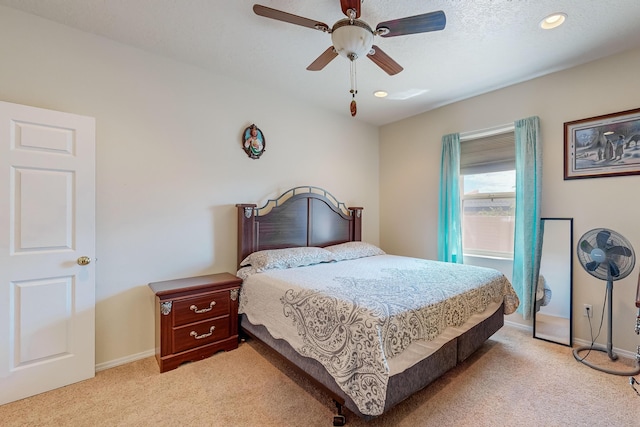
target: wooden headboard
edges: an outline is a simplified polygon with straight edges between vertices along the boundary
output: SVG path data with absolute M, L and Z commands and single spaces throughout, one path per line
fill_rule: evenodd
M 260 250 L 307 246 L 323 247 L 334 244 L 361 240 L 362 207 L 347 207 L 326 190 L 311 186 L 304 186 L 290 189 L 275 199 L 271 199 L 259 209 L 256 204 L 237 204 L 238 225 L 237 262 L 238 267 L 242 260 L 251 253 Z

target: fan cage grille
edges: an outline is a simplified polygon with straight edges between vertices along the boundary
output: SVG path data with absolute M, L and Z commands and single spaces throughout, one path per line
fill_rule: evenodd
M 628 240 L 619 233 L 610 229 L 602 228 L 597 228 L 588 231 L 578 240 L 577 249 L 577 255 L 581 265 L 590 275 L 602 280 L 620 280 L 627 276 L 632 272 L 635 265 L 635 254 L 632 246 Z M 606 254 L 605 261 L 599 262 L 594 259 L 594 255 L 598 255 L 598 249 L 601 249 L 600 254 Z M 625 248 L 629 250 L 616 249 L 620 247 Z

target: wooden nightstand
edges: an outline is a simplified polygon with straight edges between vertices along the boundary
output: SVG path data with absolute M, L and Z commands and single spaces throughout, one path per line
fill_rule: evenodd
M 150 283 L 149 286 L 156 295 L 155 335 L 156 358 L 162 372 L 177 368 L 181 363 L 198 360 L 208 357 L 221 350 L 229 351 L 238 348 L 238 301 L 241 279 L 229 273 L 219 273 L 210 275 Z

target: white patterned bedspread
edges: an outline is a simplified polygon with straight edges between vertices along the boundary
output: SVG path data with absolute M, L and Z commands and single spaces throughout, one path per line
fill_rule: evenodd
M 250 268 L 241 269 L 237 274 L 244 279 L 241 294 L 239 312 L 246 314 L 251 323 L 264 325 L 273 337 L 284 339 L 300 354 L 318 360 L 335 379 L 343 391 L 352 398 L 360 411 L 366 415 L 379 415 L 383 413 L 389 372 L 389 360 L 402 353 L 412 342 L 433 340 L 450 327 L 460 327 L 471 317 L 503 302 L 506 315 L 514 312 L 520 302 L 510 283 L 500 272 L 492 269 L 389 255 L 381 255 L 364 258 L 286 269 L 277 269 L 253 274 Z

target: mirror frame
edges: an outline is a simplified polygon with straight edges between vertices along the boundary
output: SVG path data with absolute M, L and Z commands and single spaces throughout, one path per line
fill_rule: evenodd
M 574 249 L 573 247 L 574 243 L 573 230 L 573 218 L 557 217 L 541 217 L 540 221 L 569 221 L 569 338 L 568 343 L 536 336 L 537 311 L 534 308 L 533 323 L 533 336 L 534 338 L 571 347 L 573 346 L 573 253 Z M 540 264 L 542 261 L 542 244 L 544 241 L 544 236 L 542 236 L 540 248 L 541 253 Z

